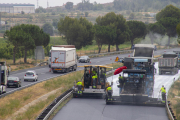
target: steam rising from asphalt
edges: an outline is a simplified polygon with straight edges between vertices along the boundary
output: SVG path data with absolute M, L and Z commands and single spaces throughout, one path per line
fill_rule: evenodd
M 146 39 L 141 40 L 138 44 L 151 44 L 151 38 L 153 41 L 153 43 L 158 45 L 163 46 L 167 45 L 168 41 L 168 36 L 164 35 L 166 36 L 159 35 L 161 34 L 153 33 L 149 33 L 151 34 L 147 34 L 145 38 Z M 175 37 L 170 38 L 170 43 L 175 44 L 175 45 L 178 44 L 177 39 L 178 37 L 177 36 Z

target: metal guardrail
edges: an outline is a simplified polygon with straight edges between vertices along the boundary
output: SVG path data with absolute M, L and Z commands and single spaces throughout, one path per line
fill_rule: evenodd
M 70 96 L 71 96 L 71 95 L 73 91 L 72 87 L 71 89 L 68 90 L 58 97 L 45 109 L 44 110 L 36 119 L 37 120 L 47 120 L 49 117 L 60 104 Z
M 173 110 L 172 110 L 170 101 L 166 101 L 166 108 L 168 116 L 170 120 L 177 120 L 176 117 L 177 116 L 174 116 Z
M 92 57 L 94 57 L 102 55 L 108 55 L 118 54 L 122 53 L 120 54 L 125 53 L 131 52 L 130 53 L 134 51 L 132 50 L 123 50 L 123 51 L 109 52 L 105 53 L 93 54 L 87 56 Z

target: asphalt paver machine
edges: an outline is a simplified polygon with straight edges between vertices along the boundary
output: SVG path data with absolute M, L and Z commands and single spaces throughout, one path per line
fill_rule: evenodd
M 154 45 L 142 44 L 135 44 L 135 47 L 134 52 L 132 57 L 127 57 L 122 60 L 122 62 L 127 68 L 122 71 L 122 77 L 123 78 L 119 79 L 119 85 L 118 86 L 120 90 L 120 95 L 118 96 L 112 96 L 112 100 L 108 100 L 108 97 L 106 97 L 106 104 L 115 104 L 113 103 L 122 104 L 128 104 L 141 105 L 160 106 L 165 106 L 165 105 L 160 99 L 156 98 L 153 97 L 154 81 L 154 70 L 155 72 L 154 63 Z
M 84 74 L 81 80 L 80 80 L 82 83 L 82 89 L 81 87 L 82 92 L 80 93 L 78 93 L 78 85 L 76 83 L 78 82 L 75 82 L 73 89 L 74 89 L 73 93 L 73 97 L 87 97 L 91 96 L 96 97 L 103 97 L 104 94 L 105 96 L 105 92 L 106 88 L 110 85 L 109 84 L 107 81 L 106 77 L 106 73 L 108 70 L 112 70 L 113 68 L 114 67 L 110 67 L 101 65 L 86 65 L 82 66 L 84 67 Z M 96 80 L 93 80 L 94 72 L 92 71 L 95 71 L 97 76 L 95 79 Z M 96 87 L 93 87 L 94 86 Z

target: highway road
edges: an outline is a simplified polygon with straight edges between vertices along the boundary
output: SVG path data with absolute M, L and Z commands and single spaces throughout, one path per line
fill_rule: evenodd
M 24 82 L 23 78 L 25 74 L 26 71 L 29 70 L 33 70 L 31 69 L 35 70 L 38 75 L 38 81 L 41 81 L 51 78 L 63 75 L 63 73 L 55 73 L 57 74 L 50 72 L 49 73 L 49 69 L 48 66 L 41 66 L 43 67 L 39 67 L 23 70 L 12 72 L 11 71 L 10 76 L 15 76 L 20 78 L 22 82 L 22 86 L 25 86 L 33 83 L 35 82 Z M 97 58 L 93 58 L 91 59 L 91 63 L 78 63 L 78 66 L 82 66 L 86 64 L 99 65 L 103 65 L 113 63 L 115 59 L 117 56 L 120 57 L 128 57 L 129 55 L 132 56 L 132 52 L 131 54 L 126 54 L 114 55 L 101 57 Z M 155 51 L 155 55 L 158 55 L 164 53 L 164 51 L 169 51 L 178 50 L 178 48 L 172 48 L 174 49 L 163 50 L 159 50 Z M 7 88 L 7 92 L 13 91 L 18 88 L 13 88 L 14 87 L 10 88 Z M 78 70 L 82 70 L 83 68 L 79 67 L 81 68 L 76 69 Z
M 73 120 L 71 119 L 78 120 L 154 120 L 168 120 L 165 107 L 159 107 L 141 106 L 121 105 L 106 105 L 105 100 L 101 99 L 97 99 L 77 98 L 73 98 L 63 107 L 53 119 L 54 120 L 60 120 L 58 119 L 65 120 Z M 168 91 L 174 79 L 177 80 L 180 74 L 180 70 L 179 73 L 175 75 L 158 75 L 158 72 L 155 76 L 154 95 L 153 97 L 158 98 L 159 92 L 162 85 L 164 85 Z M 114 75 L 113 77 L 109 77 L 108 80 L 110 83 L 113 79 L 113 96 L 118 96 L 119 94 L 119 90 L 117 87 L 116 81 L 118 80 L 118 75 Z M 158 63 L 155 64 L 156 70 L 158 66 Z
M 101 99 L 93 99 L 77 98 L 73 98 L 61 109 L 53 119 L 54 120 L 60 120 L 58 119 L 65 120 L 73 120 L 71 119 L 78 120 L 154 120 L 168 120 L 168 118 L 166 112 L 165 107 L 156 107 L 140 106 L 120 105 L 106 105 L 105 100 Z M 167 91 L 168 91 L 174 79 L 177 80 L 180 74 L 180 70 L 179 73 L 175 75 L 159 75 L 157 71 L 156 75 L 155 73 L 155 79 L 154 92 L 153 97 L 157 98 L 159 94 L 160 89 L 163 85 L 165 86 Z M 107 78 L 109 82 L 113 80 L 113 96 L 118 96 L 119 94 L 119 90 L 117 87 L 116 81 L 118 80 L 118 75 L 116 75 L 112 77 Z M 155 52 L 155 55 L 163 54 L 164 50 L 160 50 Z M 155 66 L 157 70 L 158 71 L 158 63 L 156 63 Z M 179 49 L 174 49 L 173 50 L 177 50 Z M 172 51 L 172 49 L 171 48 L 171 50 L 168 51 Z
M 63 107 L 53 119 L 54 120 L 60 120 L 58 119 L 65 120 L 72 120 L 70 119 L 79 120 L 154 120 L 168 120 L 168 119 L 165 108 L 163 107 L 155 107 L 141 106 L 121 105 L 106 105 L 105 100 L 101 99 L 92 99 L 76 98 L 72 98 L 68 103 L 68 104 Z M 172 83 L 174 78 L 177 79 L 180 74 L 180 73 L 175 75 L 158 75 L 158 72 L 155 76 L 154 95 L 157 98 L 159 94 L 158 94 L 162 85 L 166 85 L 165 86 L 168 92 L 170 86 Z M 114 75 L 113 77 L 109 77 L 108 80 L 110 83 L 113 79 L 113 96 L 118 96 L 119 94 L 119 90 L 117 87 L 116 81 L 118 80 L 118 75 Z M 158 65 L 156 62 L 155 66 L 157 69 Z

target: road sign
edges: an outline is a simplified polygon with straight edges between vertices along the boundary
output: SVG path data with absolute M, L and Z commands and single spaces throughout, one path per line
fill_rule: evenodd
M 118 62 L 119 61 L 119 57 L 116 57 L 115 62 Z

